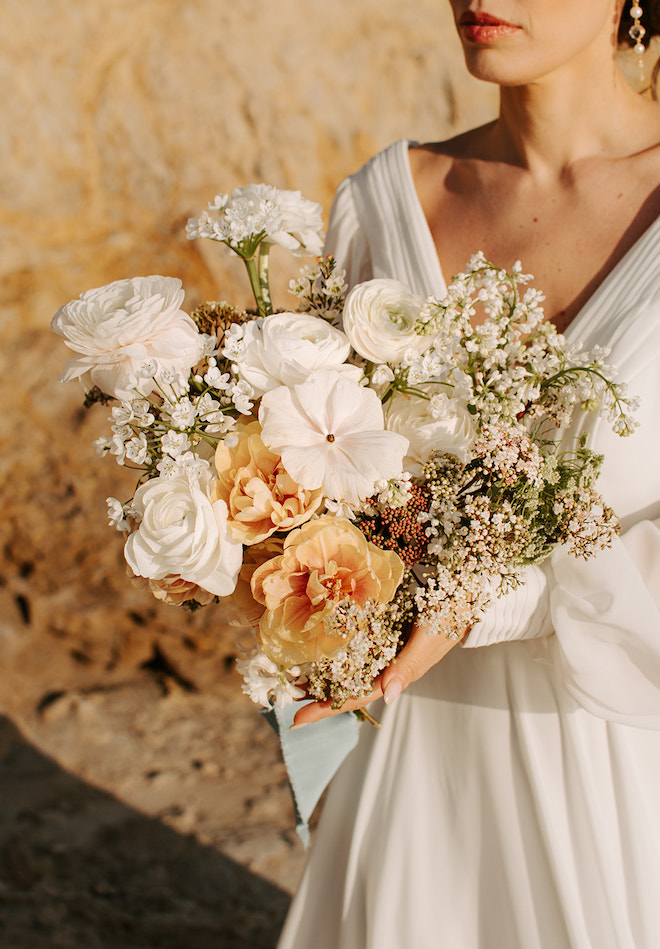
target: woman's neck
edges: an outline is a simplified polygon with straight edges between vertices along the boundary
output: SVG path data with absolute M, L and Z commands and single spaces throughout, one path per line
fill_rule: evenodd
M 630 88 L 616 63 L 604 63 L 601 57 L 598 70 L 593 62 L 585 67 L 579 62 L 525 86 L 505 86 L 500 89 L 500 116 L 490 128 L 491 158 L 496 155 L 504 161 L 526 168 L 540 180 L 562 176 L 579 160 L 594 158 L 620 158 L 657 143 L 660 136 L 660 108 L 655 104 L 641 98 Z

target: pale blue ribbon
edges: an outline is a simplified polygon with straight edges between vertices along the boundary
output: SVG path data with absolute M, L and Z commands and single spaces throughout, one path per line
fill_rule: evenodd
M 296 813 L 297 831 L 305 847 L 309 844 L 309 819 L 323 792 L 347 755 L 357 745 L 359 724 L 355 714 L 349 712 L 326 718 L 295 731 L 290 730 L 294 715 L 299 708 L 298 702 L 284 708 L 276 707 L 262 710 L 264 715 L 279 737 Z

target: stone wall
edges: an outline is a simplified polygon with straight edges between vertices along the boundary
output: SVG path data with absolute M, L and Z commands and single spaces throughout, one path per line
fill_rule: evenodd
M 0 222 L 4 247 L 0 266 L 6 317 L 34 327 L 44 327 L 56 306 L 92 286 L 137 273 L 167 273 L 182 276 L 193 301 L 218 293 L 219 275 L 238 273 L 219 258 L 218 248 L 187 244 L 183 229 L 187 217 L 198 212 L 214 194 L 254 179 L 301 190 L 327 208 L 337 182 L 378 149 L 399 137 L 438 138 L 486 118 L 493 110 L 493 92 L 466 76 L 446 0 L 337 0 L 330 5 L 318 0 L 185 0 L 115 0 L 107 4 L 86 0 L 5 0 L 3 15 L 2 86 L 12 94 L 2 96 L 3 135 L 0 139 Z M 227 296 L 235 288 L 226 276 Z

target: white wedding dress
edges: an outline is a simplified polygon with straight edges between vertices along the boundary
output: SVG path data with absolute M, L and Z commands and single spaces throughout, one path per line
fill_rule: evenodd
M 660 342 L 660 220 L 655 222 L 607 277 L 570 326 L 568 339 L 612 348 L 609 361 L 641 401 L 639 432 L 625 440 L 612 434 L 606 421 L 584 417 L 596 449 L 606 455 L 599 487 L 622 520 L 623 531 L 610 550 L 585 562 L 557 551 L 543 568 L 530 568 L 526 585 L 498 601 L 465 641 L 389 707 L 372 706 L 383 728 L 362 725 L 360 741 L 333 781 L 303 880 L 279 942 L 279 949 L 656 949 L 660 944 L 660 528 Z M 417 292 L 443 295 L 445 287 L 434 244 L 411 178 L 406 140 L 392 145 L 339 187 L 333 210 L 327 246 L 347 268 L 350 284 L 374 276 L 399 278 Z

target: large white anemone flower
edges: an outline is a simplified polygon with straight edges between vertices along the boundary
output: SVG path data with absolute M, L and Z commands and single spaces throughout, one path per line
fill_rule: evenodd
M 408 448 L 408 439 L 397 433 L 384 430 L 383 409 L 375 392 L 333 371 L 321 370 L 311 374 L 305 382 L 292 387 L 281 386 L 266 393 L 261 400 L 259 418 L 262 428 L 262 440 L 271 450 L 280 454 L 285 469 L 297 483 L 310 490 L 322 488 L 325 497 L 355 505 L 373 494 L 376 482 L 398 477 L 402 471 L 402 460 Z

